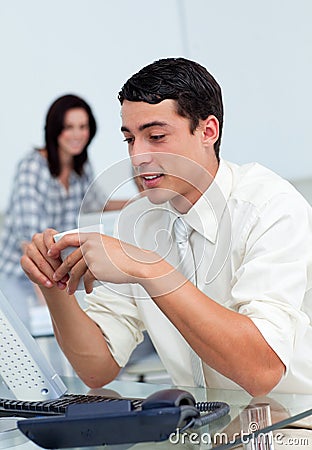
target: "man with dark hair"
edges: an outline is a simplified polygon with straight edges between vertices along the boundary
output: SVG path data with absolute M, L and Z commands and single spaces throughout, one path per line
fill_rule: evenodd
M 214 115 L 218 119 L 219 125 L 219 136 L 214 146 L 217 159 L 219 160 L 219 153 L 223 123 L 223 104 L 220 86 L 208 71 L 196 62 L 191 62 L 182 58 L 169 58 L 158 61 L 145 67 L 127 81 L 119 93 L 118 97 L 121 104 L 126 100 L 136 102 L 142 101 L 151 104 L 157 104 L 166 99 L 176 100 L 177 114 L 190 120 L 190 130 L 193 135 L 200 122 L 210 115 Z
M 95 233 L 69 234 L 53 245 L 54 229 L 35 235 L 21 262 L 27 275 L 40 286 L 50 309 L 58 342 L 80 377 L 91 387 L 100 386 L 112 380 L 127 362 L 132 351 L 141 340 L 143 329 L 147 330 L 161 359 L 175 384 L 230 388 L 242 387 L 254 396 L 265 394 L 271 391 L 312 393 L 311 369 L 312 365 L 311 291 L 312 277 L 312 210 L 304 199 L 289 183 L 259 164 L 252 163 L 240 167 L 219 157 L 223 112 L 221 89 L 213 77 L 200 64 L 181 58 L 168 58 L 150 64 L 131 77 L 120 90 L 122 128 L 135 175 L 146 195 L 129 205 L 120 216 L 115 238 Z M 85 312 L 78 307 L 74 294 L 81 276 L 86 286 L 88 307 Z M 76 246 L 76 250 L 62 262 L 59 252 L 68 246 Z M 103 285 L 92 290 L 94 280 L 100 280 Z

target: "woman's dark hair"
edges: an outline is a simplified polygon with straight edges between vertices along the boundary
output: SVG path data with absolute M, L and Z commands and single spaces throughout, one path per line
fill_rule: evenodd
M 119 93 L 118 97 L 121 104 L 124 100 L 133 101 L 142 101 L 152 104 L 156 104 L 166 99 L 172 99 L 177 101 L 177 113 L 182 116 L 190 119 L 190 131 L 193 134 L 199 123 L 199 119 L 204 120 L 210 115 L 214 115 L 219 121 L 219 136 L 214 146 L 215 153 L 218 160 L 223 124 L 223 106 L 221 88 L 217 82 L 213 77 L 204 67 L 197 63 L 183 58 L 168 58 L 158 60 L 143 68 L 126 82 Z
M 47 151 L 47 154 L 49 169 L 52 176 L 56 177 L 60 175 L 60 162 L 58 148 L 58 138 L 64 127 L 64 120 L 66 112 L 71 109 L 80 108 L 86 111 L 89 119 L 89 139 L 85 147 L 81 153 L 73 157 L 73 169 L 78 175 L 82 175 L 83 171 L 83 166 L 88 157 L 87 150 L 88 147 L 96 133 L 96 122 L 91 109 L 89 105 L 81 98 L 72 94 L 68 94 L 56 99 L 50 107 L 46 116 L 45 131 L 45 147 Z

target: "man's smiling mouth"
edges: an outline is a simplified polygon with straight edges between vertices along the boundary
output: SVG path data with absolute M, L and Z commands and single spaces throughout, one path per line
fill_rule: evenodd
M 146 180 L 151 180 L 159 178 L 164 175 L 161 172 L 160 174 L 146 175 L 141 175 L 142 178 Z
M 160 181 L 164 175 L 163 173 L 147 173 L 143 174 L 140 174 L 140 175 L 144 188 L 153 188 L 158 186 L 160 182 Z

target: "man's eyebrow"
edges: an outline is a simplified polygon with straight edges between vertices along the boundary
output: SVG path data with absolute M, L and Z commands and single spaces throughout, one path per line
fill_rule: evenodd
M 147 123 L 140 126 L 139 129 L 141 131 L 145 130 L 144 129 L 156 126 L 164 127 L 168 125 L 166 122 L 158 121 L 154 121 Z
M 166 122 L 158 121 L 154 121 L 150 122 L 143 124 L 139 127 L 139 131 L 143 131 L 144 129 L 156 126 L 164 127 L 168 125 Z M 121 128 L 121 132 L 130 132 L 130 131 L 126 126 L 122 126 Z
M 123 126 L 121 128 L 121 132 L 130 132 L 130 131 L 127 127 Z

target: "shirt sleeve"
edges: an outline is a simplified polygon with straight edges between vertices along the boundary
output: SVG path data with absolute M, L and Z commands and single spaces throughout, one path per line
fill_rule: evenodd
M 138 310 L 131 293 L 131 288 L 127 285 L 115 285 L 107 283 L 105 285 L 95 288 L 91 294 L 86 295 L 86 301 L 88 305 L 85 311 L 88 315 L 101 329 L 114 359 L 121 368 L 125 366 L 132 352 L 135 348 L 143 339 L 143 333 L 144 327 L 139 317 Z
M 308 315 L 304 312 L 303 303 L 307 291 L 312 287 L 308 285 L 308 272 L 312 267 L 311 255 L 312 241 L 311 214 L 304 199 L 297 195 L 281 194 L 270 201 L 249 220 L 250 226 L 246 228 L 245 232 L 241 237 L 241 242 L 245 241 L 244 256 L 242 262 L 236 271 L 233 281 L 232 297 L 228 305 L 235 310 L 251 318 L 265 339 L 286 366 L 286 373 L 295 348 L 306 333 L 309 322 Z
M 45 195 L 47 188 L 47 180 L 42 176 L 43 170 L 38 161 L 29 159 L 24 159 L 18 166 L 14 179 L 9 214 L 14 219 L 14 227 L 17 237 L 20 242 L 25 241 L 30 241 L 33 235 L 37 232 L 43 231 L 48 225 L 48 219 L 45 210 Z

